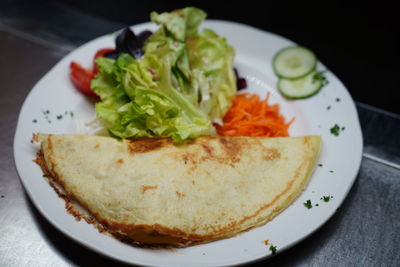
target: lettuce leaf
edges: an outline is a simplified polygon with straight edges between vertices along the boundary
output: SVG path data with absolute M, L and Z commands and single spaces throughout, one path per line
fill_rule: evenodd
M 225 39 L 210 30 L 205 30 L 200 34 L 197 29 L 206 16 L 202 10 L 195 8 L 185 8 L 168 13 L 151 13 L 151 20 L 162 26 L 148 38 L 143 49 L 144 53 L 143 57 L 136 59 L 127 54 L 121 54 L 116 60 L 105 58 L 96 58 L 96 63 L 100 71 L 92 81 L 91 86 L 94 92 L 100 97 L 101 101 L 96 104 L 96 115 L 105 122 L 109 134 L 119 138 L 165 136 L 170 137 L 179 142 L 189 138 L 216 134 L 212 123 L 221 119 L 231 104 L 232 99 L 236 93 L 236 81 L 232 66 L 234 55 L 234 49 L 227 44 Z
M 99 67 L 100 72 L 92 82 L 91 87 L 102 100 L 96 104 L 96 113 L 98 117 L 104 120 L 110 135 L 120 138 L 164 136 L 170 137 L 179 142 L 189 138 L 195 138 L 200 136 L 213 134 L 214 130 L 208 117 L 184 96 L 172 87 L 171 80 L 171 69 L 169 65 L 154 54 L 145 55 L 141 60 L 136 60 L 127 54 L 123 54 L 116 60 L 99 58 L 95 61 Z
M 233 63 L 235 52 L 233 48 L 227 44 L 225 38 L 219 36 L 213 31 L 205 28 L 202 33 L 187 40 L 189 62 L 196 76 L 193 80 L 194 86 L 199 87 L 201 98 L 199 102 L 201 109 L 214 121 L 220 121 L 231 105 L 232 101 L 236 94 L 236 78 L 233 69 Z M 206 80 L 207 84 L 203 81 Z

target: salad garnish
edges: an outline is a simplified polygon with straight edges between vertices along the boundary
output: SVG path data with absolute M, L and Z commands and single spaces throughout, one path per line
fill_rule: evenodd
M 270 95 L 268 92 L 265 100 L 261 100 L 258 95 L 240 94 L 235 98 L 231 107 L 223 118 L 223 125 L 217 125 L 217 130 L 220 135 L 231 136 L 253 136 L 278 137 L 289 136 L 288 129 L 294 119 L 290 120 L 289 122 L 285 122 L 285 118 L 279 113 L 279 104 L 269 105 L 268 103 Z
M 198 27 L 207 15 L 202 10 L 195 8 L 185 8 L 168 13 L 151 13 L 151 20 L 161 26 L 157 31 L 150 35 L 144 43 L 141 56 L 137 53 L 120 53 L 116 59 L 104 57 L 97 57 L 96 62 L 99 71 L 91 83 L 91 88 L 101 99 L 96 105 L 96 115 L 104 121 L 110 135 L 120 138 L 163 136 L 171 137 L 176 141 L 182 141 L 188 138 L 194 138 L 205 135 L 213 135 L 215 131 L 212 123 L 221 121 L 236 94 L 236 82 L 233 66 L 234 50 L 223 37 L 208 29 L 198 32 Z M 131 36 L 125 30 L 125 35 Z
M 238 71 L 237 68 L 234 68 L 234 72 L 236 77 L 237 89 L 238 91 L 243 89 L 247 88 L 247 82 L 245 78 L 241 77 L 240 76 Z
M 147 30 L 136 35 L 131 29 L 125 28 L 116 37 L 115 48 L 100 49 L 94 56 L 94 65 L 92 69 L 86 69 L 75 62 L 71 62 L 71 79 L 75 86 L 83 93 L 97 98 L 96 109 L 97 120 L 101 123 L 111 136 L 118 138 L 131 138 L 161 136 L 170 137 L 177 142 L 196 137 L 217 134 L 231 136 L 262 136 L 267 137 L 288 136 L 288 129 L 293 121 L 285 122 L 285 118 L 279 113 L 279 105 L 268 105 L 269 93 L 265 101 L 260 99 L 257 95 L 244 94 L 236 95 L 237 91 L 247 88 L 246 78 L 240 77 L 237 69 L 233 68 L 234 50 L 223 37 L 208 29 L 199 32 L 198 27 L 207 15 L 200 9 L 191 7 L 159 14 L 155 12 L 151 13 L 151 20 L 161 27 L 153 33 Z
M 278 77 L 277 87 L 281 94 L 287 98 L 292 99 L 301 99 L 310 97 L 318 93 L 321 89 L 329 83 L 325 75 L 326 70 L 324 71 L 317 71 L 317 58 L 313 52 L 307 48 L 298 45 L 294 45 L 282 49 L 275 54 L 272 65 L 275 73 Z

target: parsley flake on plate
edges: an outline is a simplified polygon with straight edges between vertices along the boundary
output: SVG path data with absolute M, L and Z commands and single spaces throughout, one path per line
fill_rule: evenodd
M 276 255 L 277 251 L 277 247 L 271 244 L 269 248 L 269 249 L 272 253 L 272 255 Z
M 335 124 L 330 130 L 331 134 L 333 134 L 335 136 L 339 136 L 341 128 L 340 127 L 338 124 Z
M 305 207 L 307 207 L 309 209 L 313 208 L 312 207 L 312 205 L 311 200 L 305 200 L 307 201 L 303 203 Z
M 334 198 L 332 196 L 328 195 L 329 196 L 325 196 L 321 197 L 321 201 L 322 200 L 325 202 L 329 202 L 331 198 Z

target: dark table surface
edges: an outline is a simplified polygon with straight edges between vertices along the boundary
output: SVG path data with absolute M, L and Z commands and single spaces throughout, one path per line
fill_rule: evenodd
M 398 72 L 387 58 L 380 59 L 377 52 L 366 51 L 372 46 L 384 50 L 382 56 L 398 46 L 391 34 L 391 17 L 378 24 L 369 24 L 370 8 L 366 15 L 362 9 L 342 8 L 333 4 L 331 11 L 317 15 L 316 20 L 327 19 L 326 31 L 340 32 L 333 25 L 332 19 L 340 20 L 337 25 L 344 33 L 336 38 L 348 37 L 353 41 L 358 38 L 360 43 L 370 40 L 372 43 L 358 49 L 359 44 L 341 45 L 337 40 L 330 43 L 330 37 L 324 32 L 318 34 L 306 26 L 312 26 L 312 21 L 308 19 L 296 25 L 294 7 L 288 11 L 293 20 L 275 22 L 276 14 L 269 10 L 253 9 L 255 19 L 247 14 L 251 8 L 232 5 L 227 13 L 223 7 L 211 7 L 201 2 L 191 4 L 203 7 L 214 18 L 234 20 L 249 24 L 283 35 L 316 51 L 319 57 L 346 85 L 356 102 L 364 137 L 364 150 L 362 164 L 355 183 L 345 201 L 334 216 L 314 234 L 294 247 L 255 266 L 267 263 L 272 266 L 400 266 L 400 208 L 400 111 L 388 89 L 394 90 L 398 88 L 398 84 L 379 75 Z M 0 1 L 0 79 L 1 83 L 0 98 L 0 146 L 2 150 L 0 164 L 0 266 L 107 266 L 120 264 L 85 248 L 65 236 L 46 221 L 30 201 L 18 179 L 13 160 L 12 143 L 19 110 L 26 96 L 37 81 L 65 55 L 79 45 L 95 37 L 118 29 L 126 25 L 147 21 L 147 16 L 152 9 L 160 11 L 187 5 L 151 1 L 131 9 L 131 13 L 117 5 L 111 7 L 101 1 L 96 6 L 71 0 L 58 2 L 42 1 Z M 351 14 L 362 20 L 352 23 L 346 20 Z M 357 27 L 361 27 L 356 34 L 350 35 Z M 127 5 L 129 1 L 113 1 Z M 383 43 L 376 41 L 378 34 Z M 326 26 L 319 25 L 319 32 Z M 380 86 L 385 88 L 373 93 Z M 376 12 L 382 11 L 377 7 Z

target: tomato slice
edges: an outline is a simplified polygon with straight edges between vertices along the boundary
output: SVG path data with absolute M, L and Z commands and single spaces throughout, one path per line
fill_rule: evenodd
M 85 94 L 89 96 L 98 96 L 91 90 L 90 85 L 91 81 L 94 77 L 94 73 L 90 70 L 84 68 L 79 64 L 75 62 L 71 62 L 70 65 L 70 77 L 75 87 L 80 91 Z
M 97 96 L 91 89 L 90 84 L 96 73 L 100 72 L 99 71 L 96 65 L 95 60 L 96 58 L 105 56 L 104 55 L 104 54 L 115 51 L 115 49 L 109 48 L 104 48 L 106 49 L 101 49 L 97 51 L 94 57 L 93 62 L 93 71 L 88 69 L 83 68 L 80 64 L 77 63 L 72 61 L 70 64 L 70 76 L 71 80 L 76 88 L 81 92 L 89 96 L 93 96 L 97 97 Z
M 93 73 L 95 74 L 99 72 L 99 71 L 96 64 L 95 59 L 99 57 L 103 57 L 104 55 L 104 54 L 115 51 L 115 49 L 111 48 L 104 48 L 106 49 L 101 49 L 97 51 L 94 57 L 93 62 Z

